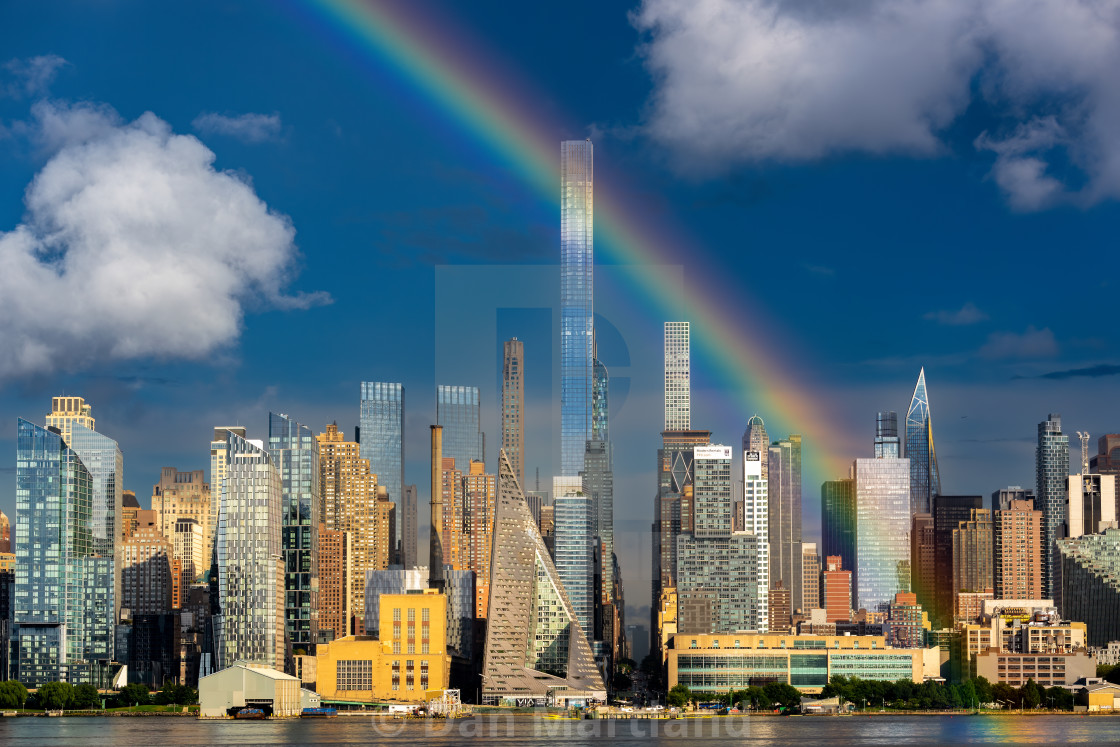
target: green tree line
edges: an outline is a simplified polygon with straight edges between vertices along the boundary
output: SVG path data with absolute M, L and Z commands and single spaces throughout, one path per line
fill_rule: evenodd
M 1067 710 L 1073 710 L 1074 696 L 1070 691 L 1062 687 L 1045 688 L 1030 680 L 1019 689 L 1005 683 L 991 683 L 982 676 L 959 683 L 944 683 L 932 681 L 917 683 L 904 679 L 893 682 L 866 680 L 855 677 L 834 676 L 822 692 L 822 698 L 840 696 L 844 701 L 874 707 L 913 710 L 939 710 L 966 709 L 994 704 L 998 707 L 1031 709 L 1040 707 Z
M 62 682 L 45 683 L 34 693 L 30 693 L 22 683 L 14 680 L 0 682 L 0 708 L 27 708 L 47 710 L 87 710 L 101 708 L 103 695 L 92 684 L 73 685 Z M 144 685 L 129 685 L 115 693 L 105 696 L 107 708 L 143 705 L 189 705 L 197 702 L 197 692 L 192 688 L 167 682 L 161 690 L 153 693 Z

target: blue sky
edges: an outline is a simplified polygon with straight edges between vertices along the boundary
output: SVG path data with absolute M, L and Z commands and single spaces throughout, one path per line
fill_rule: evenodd
M 869 455 L 876 409 L 905 410 L 919 367 L 925 365 L 945 491 L 988 494 L 1006 484 L 1032 485 L 1034 428 L 1051 410 L 1063 414 L 1067 433 L 1118 430 L 1114 260 L 1120 189 L 1120 106 L 1109 82 L 1120 52 L 1104 31 L 1120 29 L 1116 4 L 992 2 L 986 10 L 950 10 L 916 0 L 887 15 L 878 4 L 795 2 L 779 13 L 765 0 L 569 2 L 557 7 L 478 0 L 469 5 L 425 1 L 422 10 L 487 53 L 532 98 L 525 104 L 556 125 L 555 138 L 594 136 L 597 177 L 690 239 L 678 259 L 683 283 L 704 284 L 703 267 L 715 267 L 762 314 L 741 323 L 768 325 L 785 356 L 854 437 L 849 457 Z M 356 422 L 359 380 L 403 380 L 408 400 L 406 479 L 426 490 L 424 447 L 450 314 L 435 293 L 436 278 L 477 278 L 478 266 L 539 266 L 523 278 L 548 293 L 547 266 L 558 258 L 558 211 L 398 78 L 307 21 L 301 4 L 253 2 L 148 3 L 106 1 L 4 4 L 0 19 L 0 262 L 19 257 L 0 284 L 0 421 L 0 509 L 14 514 L 15 417 L 43 420 L 52 394 L 82 394 L 93 404 L 99 427 L 125 449 L 127 487 L 146 500 L 162 466 L 205 468 L 210 427 L 237 422 L 263 434 L 269 409 L 286 412 L 317 430 L 333 420 L 349 431 Z M 604 268 L 599 287 L 601 354 L 617 377 L 613 411 L 621 559 L 632 606 L 644 605 L 660 404 L 660 322 Z M 531 407 L 527 466 L 546 482 L 559 448 L 552 430 L 550 323 L 547 313 L 506 311 L 460 374 L 490 393 L 502 336 L 526 339 Z M 737 395 L 696 360 L 693 423 L 737 445 L 749 413 L 727 405 Z M 42 261 L 64 257 L 119 267 L 90 286 L 43 275 Z M 149 224 L 130 225 L 146 169 L 180 189 L 146 206 L 158 212 Z M 816 486 L 805 485 L 806 541 L 816 538 L 819 521 Z M 494 399 L 483 396 L 488 444 L 498 443 Z M 766 410 L 762 396 L 757 410 L 783 434 L 799 427 Z

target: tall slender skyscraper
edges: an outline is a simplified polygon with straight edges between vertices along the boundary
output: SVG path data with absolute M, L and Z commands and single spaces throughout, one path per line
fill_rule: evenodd
M 743 438 L 743 452 L 756 452 L 760 454 L 761 477 L 764 482 L 768 479 L 768 451 L 770 443 L 763 419 L 756 414 L 749 419 Z
M 854 468 L 857 512 L 857 559 L 853 566 L 859 568 L 856 606 L 872 611 L 886 608 L 896 593 L 910 589 L 911 523 L 909 492 L 909 461 L 898 456 L 897 418 L 891 413 L 879 413 L 875 443 L 876 459 L 856 459 Z
M 779 579 L 791 594 L 791 603 L 794 609 L 803 608 L 801 595 L 802 575 L 802 548 L 801 435 L 792 435 L 787 439 L 778 441 L 770 446 L 768 454 L 768 494 L 770 561 L 770 588 L 774 589 Z
M 581 141 L 565 141 L 561 143 L 561 325 L 560 334 L 561 356 L 561 476 L 576 476 L 581 472 L 586 441 L 591 437 L 594 339 L 593 284 L 594 269 L 593 232 L 593 145 L 589 139 Z
M 664 430 L 690 430 L 690 324 L 686 322 L 664 322 L 664 400 L 665 422 Z
M 941 493 L 940 480 L 931 427 L 929 401 L 923 367 L 920 371 L 906 419 L 906 456 L 910 459 L 911 479 L 911 514 L 922 513 L 928 514 L 932 512 L 932 496 Z
M 444 458 L 454 458 L 456 468 L 465 473 L 469 472 L 471 461 L 485 462 L 484 453 L 484 434 L 480 431 L 481 413 L 479 392 L 478 387 L 439 385 L 437 389 L 436 416 L 437 424 L 443 427 L 443 448 L 442 453 Z
M 359 431 L 360 457 L 369 461 L 370 472 L 377 477 L 377 485 L 386 489 L 389 500 L 395 505 L 395 517 L 401 517 L 403 513 L 402 499 L 404 482 L 404 447 L 405 390 L 402 384 L 389 382 L 362 382 Z M 392 557 L 398 557 L 403 521 L 396 520 L 396 532 L 392 541 Z M 360 617 L 362 612 L 356 609 L 354 614 Z
M 561 582 L 585 636 L 590 641 L 593 633 L 594 593 L 594 545 L 592 529 L 592 503 L 589 497 L 582 495 L 558 495 L 554 502 L 555 517 L 554 554 L 556 568 Z
M 524 354 L 523 342 L 514 337 L 503 344 L 503 374 L 502 397 L 502 447 L 506 452 L 519 483 L 524 488 Z
M 282 545 L 285 562 L 285 616 L 288 639 L 293 647 L 309 651 L 317 641 L 319 600 L 318 555 L 318 532 L 321 507 L 319 445 L 311 430 L 283 414 L 269 413 L 269 454 L 281 477 L 282 493 Z
M 858 588 L 858 578 L 855 570 L 857 558 L 857 512 L 854 476 L 849 478 L 823 482 L 821 492 L 822 514 L 822 553 L 824 557 L 839 556 L 842 560 L 842 565 L 850 570 L 853 590 Z
M 1053 599 L 1057 589 L 1056 569 L 1055 565 L 1057 557 L 1056 541 L 1062 537 L 1063 527 L 1066 521 L 1067 481 L 1069 474 L 1069 437 L 1061 432 L 1061 416 L 1052 412 L 1046 421 L 1039 423 L 1036 453 L 1036 507 L 1043 513 L 1042 538 L 1042 592 L 1044 598 Z
M 768 631 L 769 615 L 769 525 L 768 482 L 764 475 L 768 457 L 763 459 L 763 452 L 756 450 L 744 450 L 743 455 L 743 484 L 744 488 L 743 511 L 743 529 L 757 538 L 757 586 L 758 610 L 756 629 L 760 632 Z M 756 416 L 751 421 L 758 420 L 761 425 L 761 419 Z M 749 446 L 748 439 L 745 435 L 744 442 Z

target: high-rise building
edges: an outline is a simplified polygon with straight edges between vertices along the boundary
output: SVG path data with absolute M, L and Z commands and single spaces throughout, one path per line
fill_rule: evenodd
M 89 561 L 92 575 L 87 576 L 87 592 L 91 600 L 86 609 L 89 616 L 87 627 L 91 656 L 98 661 L 107 662 L 114 658 L 115 624 L 120 608 L 120 560 L 116 553 L 123 532 L 120 524 L 123 512 L 123 457 L 116 441 L 88 427 L 83 419 L 71 422 L 68 444 L 88 470 L 92 479 L 91 506 L 89 529 L 93 559 Z
M 907 592 L 897 592 L 890 604 L 887 622 L 884 626 L 888 645 L 896 648 L 913 649 L 925 648 L 925 628 L 922 608 L 914 594 Z
M 790 632 L 791 628 L 792 613 L 791 592 L 780 579 L 770 588 L 769 601 L 769 633 L 775 633 Z
M 360 456 L 369 462 L 369 473 L 375 476 L 378 486 L 385 488 L 388 498 L 396 508 L 395 515 L 398 519 L 392 543 L 392 553 L 396 558 L 404 522 L 399 520 L 403 513 L 401 504 L 403 492 L 405 455 L 404 450 L 405 393 L 403 384 L 391 382 L 362 382 L 359 429 Z M 359 609 L 354 612 L 361 618 Z
M 953 593 L 954 601 L 961 592 L 974 592 L 981 593 L 994 591 L 994 537 L 992 515 L 990 509 L 973 509 L 968 520 L 959 522 L 958 527 L 952 530 L 953 584 Z
M 664 322 L 664 406 L 665 419 L 664 431 L 686 431 L 691 429 L 690 416 L 690 328 L 689 322 Z
M 562 689 L 568 697 L 605 699 L 606 691 L 589 644 L 550 555 L 538 533 L 508 459 L 499 454 L 498 497 L 495 522 L 490 610 L 482 673 L 482 698 L 484 703 L 497 704 L 503 702 L 544 704 L 553 690 Z
M 93 480 L 87 467 L 60 434 L 19 418 L 17 428 L 16 495 L 16 581 L 12 614 L 18 648 L 15 661 L 19 679 L 30 688 L 61 679 L 70 683 L 97 682 L 97 672 L 86 622 L 90 619 L 92 535 L 91 530 Z M 96 610 L 113 626 L 113 608 Z
M 285 618 L 288 641 L 293 648 L 309 652 L 317 641 L 319 580 L 318 575 L 318 531 L 321 508 L 319 445 L 311 430 L 284 414 L 269 413 L 269 455 L 281 478 L 282 496 L 282 542 L 285 572 Z
M 402 540 L 401 544 L 402 550 L 401 564 L 405 569 L 418 567 L 417 553 L 419 520 L 418 515 L 418 494 L 416 484 L 405 486 L 402 501 Z
M 937 578 L 936 573 L 936 536 L 933 514 L 919 513 L 912 516 L 911 542 L 911 589 L 915 594 L 919 603 L 927 611 L 933 610 L 936 602 Z
M 436 422 L 443 427 L 443 457 L 455 459 L 456 468 L 464 472 L 469 470 L 471 461 L 485 462 L 484 451 L 484 434 L 480 431 L 481 413 L 479 391 L 477 387 L 440 385 L 437 387 Z
M 1034 500 L 1012 500 L 1008 507 L 994 512 L 994 598 L 999 599 L 1041 599 L 1041 561 L 1042 512 L 1034 509 Z
M 217 669 L 223 669 L 240 660 L 259 663 L 283 671 L 285 655 L 285 604 L 282 532 L 283 496 L 281 478 L 262 442 L 248 440 L 228 431 L 228 462 L 224 479 L 217 534 L 219 589 L 221 619 L 216 626 Z
M 587 495 L 557 495 L 554 501 L 555 519 L 554 554 L 556 569 L 573 611 L 586 637 L 591 640 L 593 634 L 594 596 L 594 538 L 592 530 L 592 501 Z
M 129 613 L 128 620 L 134 620 L 137 615 L 157 615 L 171 612 L 173 605 L 172 561 L 175 555 L 173 543 L 161 532 L 156 512 L 142 509 L 138 516 L 138 529 L 122 545 L 121 559 L 122 569 L 122 612 L 127 609 Z
M 332 640 L 346 636 L 351 628 L 351 611 L 350 607 L 352 570 L 351 565 L 351 533 L 328 529 L 322 524 L 319 533 L 319 578 L 320 582 L 319 605 L 319 631 L 320 639 Z
M 600 585 L 601 591 L 597 604 L 610 604 L 612 600 L 612 588 L 611 577 L 613 572 L 614 544 L 613 478 L 610 443 L 594 439 L 588 441 L 586 445 L 582 483 L 583 493 L 591 500 L 592 522 L 592 534 L 599 544 L 600 563 L 598 573 L 604 581 Z
M 74 423 L 80 424 L 91 431 L 95 430 L 95 420 L 92 415 L 92 409 L 90 405 L 86 404 L 84 398 L 73 396 L 52 397 L 52 411 L 46 417 L 46 427 L 56 429 L 67 443 L 70 443 L 71 428 Z
M 387 569 L 392 562 L 396 522 L 396 506 L 379 484 L 377 475 L 372 473 L 367 458 L 361 457 L 358 443 L 345 441 L 335 425 L 328 425 L 325 431 L 316 437 L 319 448 L 320 481 L 325 508 L 323 522 L 327 529 L 351 533 L 351 566 L 349 598 L 347 604 L 352 619 L 357 620 L 357 627 L 345 633 L 361 634 L 364 630 L 366 581 L 367 571 Z M 372 438 L 371 431 L 366 431 L 368 438 Z M 336 630 L 335 636 L 344 635 Z
M 769 540 L 768 484 L 765 475 L 767 460 L 763 457 L 766 447 L 763 436 L 763 452 L 749 449 L 743 452 L 743 530 L 757 538 L 757 558 L 756 562 L 758 615 L 755 629 L 761 632 L 767 632 L 769 623 L 769 606 L 768 599 L 770 583 L 769 568 L 770 559 Z M 747 448 L 752 445 L 749 438 L 744 436 Z M 756 416 L 750 420 L 758 420 L 761 426 L 761 419 Z M 749 435 L 751 426 L 747 426 Z
M 156 512 L 160 532 L 169 539 L 175 535 L 177 523 L 182 519 L 192 519 L 197 523 L 202 532 L 203 547 L 210 547 L 213 540 L 212 529 L 210 523 L 211 485 L 205 481 L 205 474 L 203 470 L 181 472 L 172 467 L 164 467 L 161 471 L 160 481 L 152 487 L 151 509 Z M 199 566 L 196 571 L 201 575 L 206 569 Z M 181 558 L 184 566 L 189 562 Z
M 876 457 L 856 459 L 854 468 L 857 515 L 857 559 L 855 565 L 858 569 L 856 606 L 871 611 L 886 610 L 897 592 L 910 590 L 911 523 L 910 502 L 910 468 L 908 459 L 900 458 L 895 413 L 878 413 L 875 444 Z
M 857 574 L 854 568 L 857 556 L 857 512 L 854 476 L 848 478 L 823 482 L 821 491 L 822 521 L 822 553 L 825 557 L 838 556 L 842 558 L 843 565 L 852 573 L 853 589 L 857 588 Z
M 972 512 L 982 508 L 983 498 L 978 495 L 959 496 L 935 495 L 933 501 L 934 537 L 934 605 L 930 615 L 944 627 L 952 626 L 955 595 L 953 583 L 954 563 L 953 531 L 959 527 L 960 523 L 969 521 L 972 517 Z
M 609 441 L 609 372 L 605 365 L 596 358 L 593 358 L 592 420 L 591 440 Z
M 1107 434 L 1098 438 L 1098 454 L 1090 457 L 1090 473 L 1112 476 L 1117 497 L 1116 506 L 1116 515 L 1120 520 L 1120 434 Z
M 820 555 L 818 555 L 816 543 L 802 543 L 803 556 L 802 565 L 803 570 L 802 593 L 802 610 L 808 615 L 808 610 L 821 608 L 820 580 L 821 568 Z
M 1067 483 L 1070 461 L 1068 436 L 1062 433 L 1060 415 L 1051 413 L 1046 421 L 1039 423 L 1036 453 L 1036 507 L 1043 513 L 1043 525 L 1042 590 L 1044 598 L 1053 599 L 1056 593 L 1056 541 L 1062 536 L 1067 514 Z
M 561 475 L 574 476 L 582 472 L 585 443 L 591 437 L 594 337 L 593 287 L 594 269 L 593 210 L 593 146 L 590 140 L 561 142 L 561 326 L 560 330 L 561 402 Z
M 732 489 L 731 470 L 732 448 L 720 445 L 694 447 L 693 511 L 694 517 L 692 533 L 697 537 L 714 537 L 729 536 L 732 532 L 731 519 Z
M 1106 528 L 1116 526 L 1117 519 L 1116 508 L 1116 482 L 1114 476 L 1088 473 L 1069 475 L 1067 482 L 1067 518 L 1062 537 L 1076 537 L 1086 534 L 1100 533 Z
M 211 459 L 210 478 L 211 492 L 209 525 L 211 529 L 211 540 L 216 549 L 217 540 L 218 518 L 220 510 L 223 489 L 230 459 L 229 442 L 229 434 L 231 433 L 241 438 L 246 438 L 246 428 L 239 426 L 219 427 L 214 428 L 210 451 Z M 212 562 L 216 563 L 215 549 L 211 548 L 208 552 L 211 556 Z
M 502 447 L 509 457 L 519 484 L 524 484 L 524 462 L 525 458 L 524 449 L 525 408 L 524 389 L 524 343 L 515 337 L 504 342 L 503 351 L 502 405 L 501 417 L 502 423 Z
M 1087 641 L 1090 646 L 1102 647 L 1113 641 L 1120 640 L 1120 529 L 1108 528 L 1099 534 L 1088 534 L 1075 538 L 1060 539 L 1056 542 L 1061 568 L 1059 575 L 1061 584 L 1062 613 L 1065 618 L 1084 622 L 1087 626 Z
M 801 563 L 802 519 L 801 452 L 802 440 L 800 435 L 791 435 L 788 439 L 776 441 L 768 448 L 768 484 L 770 579 L 771 589 L 779 579 L 790 592 L 793 609 L 802 608 L 801 589 L 802 574 Z
M 12 553 L 11 532 L 10 522 L 7 515 L 0 511 L 0 553 Z
M 825 569 L 822 573 L 823 601 L 826 615 L 825 619 L 826 623 L 834 623 L 850 620 L 853 605 L 852 592 L 852 574 L 850 570 L 844 570 L 841 556 L 828 556 L 826 560 Z
M 201 580 L 209 566 L 207 554 L 209 548 L 201 524 L 194 518 L 180 518 L 175 524 L 170 538 L 173 546 L 173 559 L 177 561 L 180 575 L 179 584 L 183 596 L 188 595 L 191 585 Z
M 486 618 L 488 610 L 490 587 L 490 568 L 497 487 L 496 475 L 486 473 L 483 462 L 471 462 L 469 472 L 463 475 L 463 529 L 465 536 L 464 569 L 474 571 L 476 600 L 474 605 L 477 617 Z
M 998 511 L 1009 510 L 1013 501 L 1023 501 L 1028 500 L 1034 503 L 1035 497 L 1033 489 L 1025 489 L 1019 486 L 1010 486 L 993 492 L 991 498 L 992 502 L 991 509 L 993 512 Z
M 138 513 L 141 508 L 134 491 L 128 490 L 122 491 L 122 539 L 126 539 L 136 530 L 138 523 Z
M 920 372 L 906 417 L 906 456 L 910 459 L 911 479 L 911 513 L 932 513 L 932 497 L 941 493 L 939 473 L 931 425 L 929 401 L 923 367 Z

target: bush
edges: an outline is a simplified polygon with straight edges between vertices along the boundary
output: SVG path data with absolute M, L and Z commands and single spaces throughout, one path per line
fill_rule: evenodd
M 46 710 L 54 710 L 63 709 L 72 702 L 73 688 L 69 683 L 59 682 L 49 682 L 39 687 L 37 693 L 37 699 L 40 707 Z

